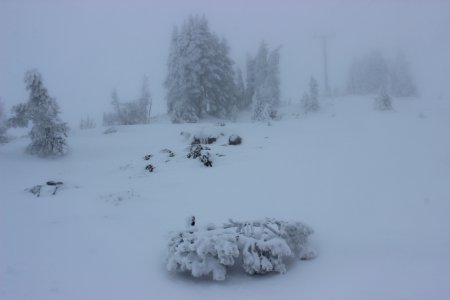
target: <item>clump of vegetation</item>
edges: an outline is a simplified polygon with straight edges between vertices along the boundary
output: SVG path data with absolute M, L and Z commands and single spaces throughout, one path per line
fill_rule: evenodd
M 275 272 L 286 273 L 285 258 L 295 257 L 301 260 L 313 259 L 317 254 L 307 246 L 308 238 L 313 232 L 311 228 L 301 222 L 291 222 L 268 218 L 261 221 L 247 222 L 236 222 L 232 220 L 221 226 L 209 225 L 203 228 L 197 226 L 195 217 L 191 217 L 188 222 L 186 230 L 172 233 L 168 246 L 167 270 L 171 271 L 188 272 L 195 277 L 207 276 L 212 275 L 213 280 L 225 280 L 228 269 L 237 263 L 241 264 L 244 271 L 251 275 Z

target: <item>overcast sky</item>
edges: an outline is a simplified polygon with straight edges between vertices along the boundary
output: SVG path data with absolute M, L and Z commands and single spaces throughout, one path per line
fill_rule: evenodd
M 137 98 L 145 73 L 150 77 L 156 112 L 161 113 L 165 111 L 163 82 L 165 77 L 170 36 L 174 25 L 179 25 L 191 14 L 204 14 L 210 22 L 211 29 L 228 40 L 232 57 L 238 66 L 244 68 L 247 53 L 255 53 L 259 43 L 263 38 L 271 47 L 282 46 L 281 63 L 282 100 L 298 101 L 310 76 L 316 76 L 322 84 L 321 44 L 314 37 L 319 34 L 333 34 L 329 48 L 330 64 L 330 80 L 332 88 L 343 88 L 351 59 L 377 47 L 389 55 L 403 49 L 412 63 L 422 97 L 450 97 L 450 1 L 430 0 L 403 1 L 371 0 L 296 0 L 160 0 L 0 0 L 0 97 L 8 108 L 27 99 L 23 81 L 24 71 L 36 67 L 42 74 L 47 88 L 60 104 L 64 119 L 75 125 L 82 116 L 90 115 L 100 121 L 102 112 L 109 110 L 110 93 L 114 87 L 123 101 Z

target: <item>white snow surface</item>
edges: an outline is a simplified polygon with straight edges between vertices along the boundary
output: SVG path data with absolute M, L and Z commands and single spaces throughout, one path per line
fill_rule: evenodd
M 174 125 L 163 121 L 143 126 L 119 126 L 117 133 L 104 135 L 104 128 L 72 132 L 68 140 L 71 150 L 67 156 L 51 160 L 38 158 L 24 153 L 29 138 L 18 138 L 0 148 L 0 299 L 278 299 L 450 299 L 450 101 L 427 99 L 393 99 L 394 111 L 384 112 L 373 111 L 373 97 L 347 97 L 326 101 L 320 112 L 296 118 L 297 106 L 285 107 L 283 120 L 271 124 L 246 122 L 228 123 L 223 127 L 210 123 Z M 303 222 L 315 229 L 309 244 L 319 252 L 315 259 L 287 264 L 287 274 L 250 276 L 238 269 L 229 273 L 224 282 L 214 282 L 208 278 L 199 279 L 166 271 L 165 264 L 169 232 L 185 228 L 185 218 L 195 214 L 198 224 L 223 223 L 229 219 L 248 220 L 270 217 Z M 223 157 L 214 156 L 213 168 L 204 167 L 199 161 L 186 158 L 188 143 L 182 132 L 225 133 L 216 143 L 210 146 L 212 154 L 221 153 Z M 24 190 L 50 180 L 64 181 L 65 185 L 54 196 L 45 192 L 38 198 Z M 232 133 L 244 138 L 241 146 L 224 146 Z M 157 168 L 152 174 L 143 170 L 149 162 Z M 176 153 L 173 158 L 159 151 L 166 148 Z M 145 154 L 155 155 L 148 161 L 142 160 Z

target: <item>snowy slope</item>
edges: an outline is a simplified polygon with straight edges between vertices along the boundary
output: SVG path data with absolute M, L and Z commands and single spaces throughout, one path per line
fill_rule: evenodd
M 297 118 L 291 115 L 298 107 L 285 108 L 285 119 L 270 126 L 259 123 L 228 123 L 224 128 L 214 124 L 174 125 L 163 122 L 146 126 L 118 127 L 118 133 L 103 135 L 104 128 L 74 132 L 70 138 L 71 152 L 64 159 L 44 160 L 22 153 L 29 140 L 22 138 L 0 147 L 0 299 L 251 299 L 450 299 L 450 106 L 443 101 L 406 99 L 394 101 L 395 112 L 373 112 L 371 99 L 354 97 L 330 100 L 318 114 Z M 237 271 L 231 273 L 227 280 L 219 283 L 166 272 L 164 264 L 166 240 L 170 231 L 184 228 L 185 218 L 194 214 L 200 224 L 221 223 L 231 217 L 238 220 L 257 219 L 268 216 L 305 222 L 316 230 L 311 240 L 318 253 L 317 259 L 290 264 L 286 275 L 249 276 Z M 180 135 L 181 131 L 226 134 L 211 149 L 227 156 L 215 158 L 213 168 L 203 167 L 199 161 L 186 159 L 188 141 Z M 23 190 L 49 180 L 63 180 L 67 185 L 54 196 L 46 194 L 38 198 Z M 223 146 L 227 136 L 236 133 L 245 139 L 241 146 Z M 155 154 L 150 161 L 157 168 L 153 174 L 143 170 L 147 162 L 141 158 L 146 154 Z M 173 150 L 177 156 L 170 158 L 159 151 L 165 148 Z

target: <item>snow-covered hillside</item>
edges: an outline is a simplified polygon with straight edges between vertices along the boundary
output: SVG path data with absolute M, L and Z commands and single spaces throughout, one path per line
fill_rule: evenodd
M 374 112 L 371 98 L 354 98 L 330 99 L 317 114 L 294 117 L 297 107 L 286 107 L 284 120 L 270 124 L 246 122 L 228 123 L 222 127 L 212 123 L 174 125 L 164 122 L 141 126 L 121 126 L 117 133 L 103 134 L 104 128 L 72 132 L 68 140 L 72 150 L 67 156 L 49 161 L 23 153 L 29 139 L 20 138 L 0 147 L 0 299 L 301 299 L 450 299 L 450 106 L 442 100 L 394 99 L 395 112 Z M 249 276 L 237 270 L 230 273 L 226 281 L 219 283 L 167 272 L 165 268 L 166 245 L 169 232 L 184 228 L 186 217 L 195 215 L 199 224 L 220 223 L 232 218 L 242 220 L 273 217 L 304 222 L 316 230 L 310 241 L 318 253 L 317 259 L 289 264 L 285 275 Z M 211 152 L 225 155 L 215 156 L 213 168 L 204 167 L 199 161 L 186 158 L 189 142 L 181 132 L 213 134 L 224 134 L 211 148 Z M 54 196 L 44 189 L 39 198 L 24 190 L 50 180 L 60 180 L 66 184 Z M 223 146 L 232 133 L 243 137 L 243 145 Z M 150 174 L 144 168 L 149 162 L 157 168 Z M 160 151 L 166 148 L 173 150 L 175 157 Z M 154 155 L 148 162 L 142 158 L 147 154 Z

